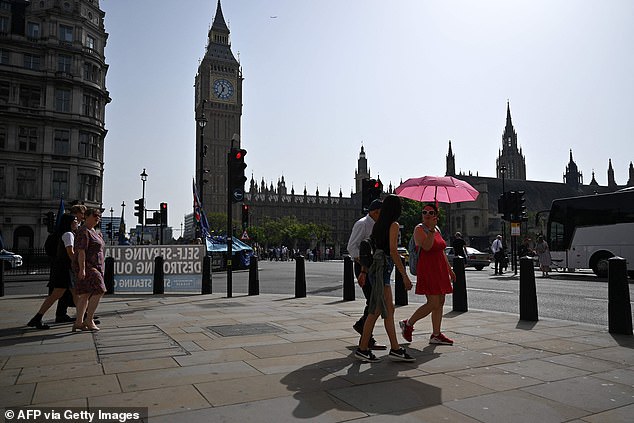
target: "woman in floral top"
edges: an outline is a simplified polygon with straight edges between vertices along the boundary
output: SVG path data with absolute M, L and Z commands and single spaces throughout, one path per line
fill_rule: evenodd
M 74 269 L 77 276 L 76 288 L 77 302 L 77 317 L 72 331 L 80 330 L 89 331 L 99 330 L 93 320 L 95 311 L 101 298 L 106 291 L 104 280 L 104 243 L 101 233 L 94 230 L 101 218 L 101 213 L 99 209 L 89 208 L 85 213 L 85 222 L 76 233 L 74 246 L 75 252 Z M 81 320 L 85 313 L 87 318 Z

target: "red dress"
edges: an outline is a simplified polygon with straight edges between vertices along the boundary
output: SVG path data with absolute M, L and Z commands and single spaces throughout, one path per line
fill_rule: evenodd
M 435 231 L 434 240 L 431 250 L 427 251 L 420 248 L 420 254 L 417 266 L 417 280 L 415 293 L 421 295 L 436 295 L 452 293 L 453 292 L 445 254 L 446 243 L 438 231 Z

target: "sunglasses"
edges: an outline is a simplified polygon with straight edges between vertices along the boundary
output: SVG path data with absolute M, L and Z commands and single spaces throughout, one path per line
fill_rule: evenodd
M 434 210 L 423 210 L 422 213 L 423 217 L 425 215 L 435 216 L 436 215 L 436 211 Z

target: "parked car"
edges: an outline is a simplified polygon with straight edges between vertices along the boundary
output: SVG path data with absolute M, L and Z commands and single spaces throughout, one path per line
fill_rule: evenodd
M 20 266 L 22 266 L 22 256 L 6 250 L 2 249 L 0 252 L 0 261 L 2 261 L 5 270 L 10 270 Z
M 466 247 L 468 256 L 466 258 L 465 267 L 473 267 L 477 270 L 481 270 L 485 267 L 489 266 L 491 262 L 490 257 L 488 253 L 482 252 L 474 248 L 470 247 Z M 451 264 L 454 258 L 454 252 L 453 247 L 447 247 L 445 251 Z

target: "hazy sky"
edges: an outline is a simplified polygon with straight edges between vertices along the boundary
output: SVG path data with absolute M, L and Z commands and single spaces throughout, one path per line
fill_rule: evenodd
M 456 155 L 456 171 L 494 177 L 509 100 L 519 144 L 526 158 L 527 179 L 561 182 L 571 151 L 587 185 L 594 169 L 599 185 L 607 185 L 607 161 L 611 158 L 617 184 L 627 183 L 629 165 L 634 159 L 634 0 L 435 0 L 222 0 L 223 14 L 230 28 L 232 49 L 243 69 L 242 146 L 247 149 L 248 177 L 275 183 L 283 175 L 289 190 L 326 193 L 351 195 L 360 147 L 364 146 L 373 178 L 378 174 L 386 187 L 411 177 L 444 174 L 449 139 Z M 134 199 L 141 197 L 140 174 L 144 167 L 149 175 L 145 190 L 149 209 L 164 201 L 169 203 L 169 222 L 176 230 L 192 207 L 191 181 L 195 173 L 194 79 L 200 59 L 204 56 L 208 30 L 216 11 L 216 0 L 100 0 L 109 37 L 106 51 L 107 85 L 112 101 L 106 108 L 104 207 L 120 214 L 120 203 L 125 200 L 128 226 L 133 222 Z

